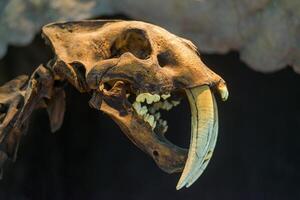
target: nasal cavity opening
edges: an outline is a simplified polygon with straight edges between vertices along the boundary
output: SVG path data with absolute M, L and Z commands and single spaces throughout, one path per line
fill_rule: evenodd
M 119 57 L 123 54 L 127 52 L 131 53 L 135 56 L 140 59 L 146 59 L 150 57 L 152 50 L 150 42 L 147 34 L 144 30 L 138 29 L 128 29 L 117 37 L 116 39 L 113 43 L 110 49 L 112 58 Z
M 162 52 L 157 55 L 157 59 L 160 66 L 160 67 L 164 67 L 168 65 L 176 65 L 177 63 L 174 57 L 170 51 L 166 51 Z

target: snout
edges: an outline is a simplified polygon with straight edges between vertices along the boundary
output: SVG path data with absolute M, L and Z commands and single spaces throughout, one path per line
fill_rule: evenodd
M 122 80 L 130 83 L 132 87 L 142 92 L 147 92 L 151 91 L 160 92 L 171 90 L 172 85 L 172 81 L 160 68 L 154 60 L 150 57 L 147 59 L 142 59 L 138 58 L 131 53 L 127 51 L 118 58 L 114 58 L 101 61 L 96 64 L 91 70 L 87 72 L 86 79 L 88 84 L 91 89 L 95 89 L 99 87 L 99 84 L 104 83 L 110 81 Z

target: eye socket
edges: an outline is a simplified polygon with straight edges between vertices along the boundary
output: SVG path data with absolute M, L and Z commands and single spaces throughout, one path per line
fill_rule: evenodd
M 144 30 L 138 29 L 129 29 L 124 32 L 117 38 L 116 39 L 111 47 L 111 57 L 118 57 L 122 55 L 123 53 L 128 52 L 132 53 L 135 56 L 140 59 L 146 59 L 150 57 L 152 50 L 147 34 Z

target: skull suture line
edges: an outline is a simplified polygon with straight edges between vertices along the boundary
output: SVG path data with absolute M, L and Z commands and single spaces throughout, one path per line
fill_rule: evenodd
M 135 21 L 101 20 L 90 20 L 77 22 L 55 23 L 44 26 L 42 31 L 44 37 L 53 49 L 55 56 L 46 66 L 40 65 L 30 78 L 23 76 L 7 83 L 0 88 L 0 165 L 8 158 L 14 159 L 21 136 L 25 131 L 29 116 L 33 110 L 39 107 L 46 107 L 50 116 L 50 123 L 53 132 L 61 126 L 64 113 L 64 96 L 63 83 L 69 82 L 81 92 L 88 92 L 92 94 L 90 104 L 93 108 L 103 111 L 111 117 L 134 144 L 150 155 L 161 169 L 169 173 L 183 171 L 176 189 L 188 187 L 195 182 L 205 169 L 212 155 L 216 143 L 218 128 L 217 106 L 212 91 L 218 91 L 224 101 L 228 98 L 228 93 L 224 80 L 204 65 L 200 58 L 196 48 L 190 41 L 176 36 L 157 26 L 142 22 Z M 164 135 L 168 128 L 167 122 L 160 117 L 160 110 L 169 110 L 180 103 L 180 98 L 188 97 L 191 110 L 191 141 L 189 151 L 176 146 L 167 140 Z

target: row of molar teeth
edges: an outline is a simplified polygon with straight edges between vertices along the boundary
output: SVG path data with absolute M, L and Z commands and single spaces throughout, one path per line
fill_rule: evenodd
M 133 104 L 133 108 L 134 108 L 138 115 L 143 117 L 144 121 L 148 122 L 150 126 L 151 126 L 153 130 L 156 126 L 155 116 L 148 113 L 148 108 L 145 106 L 141 106 L 141 103 L 136 101 Z
M 161 115 L 160 112 L 156 112 L 160 109 L 169 110 L 173 107 L 178 105 L 181 102 L 177 101 L 173 101 L 169 102 L 167 99 L 172 95 L 168 94 L 162 94 L 162 95 L 146 93 L 141 93 L 136 97 L 136 101 L 133 103 L 133 107 L 139 116 L 143 117 L 144 121 L 146 121 L 151 126 L 152 130 L 154 130 L 158 123 L 161 128 L 162 126 L 162 133 L 166 132 L 168 128 L 167 121 L 162 119 L 160 119 Z M 147 106 L 142 106 L 141 103 L 145 102 L 145 100 L 147 104 L 152 104 L 152 106 L 148 110 Z M 162 99 L 165 101 L 160 101 Z

